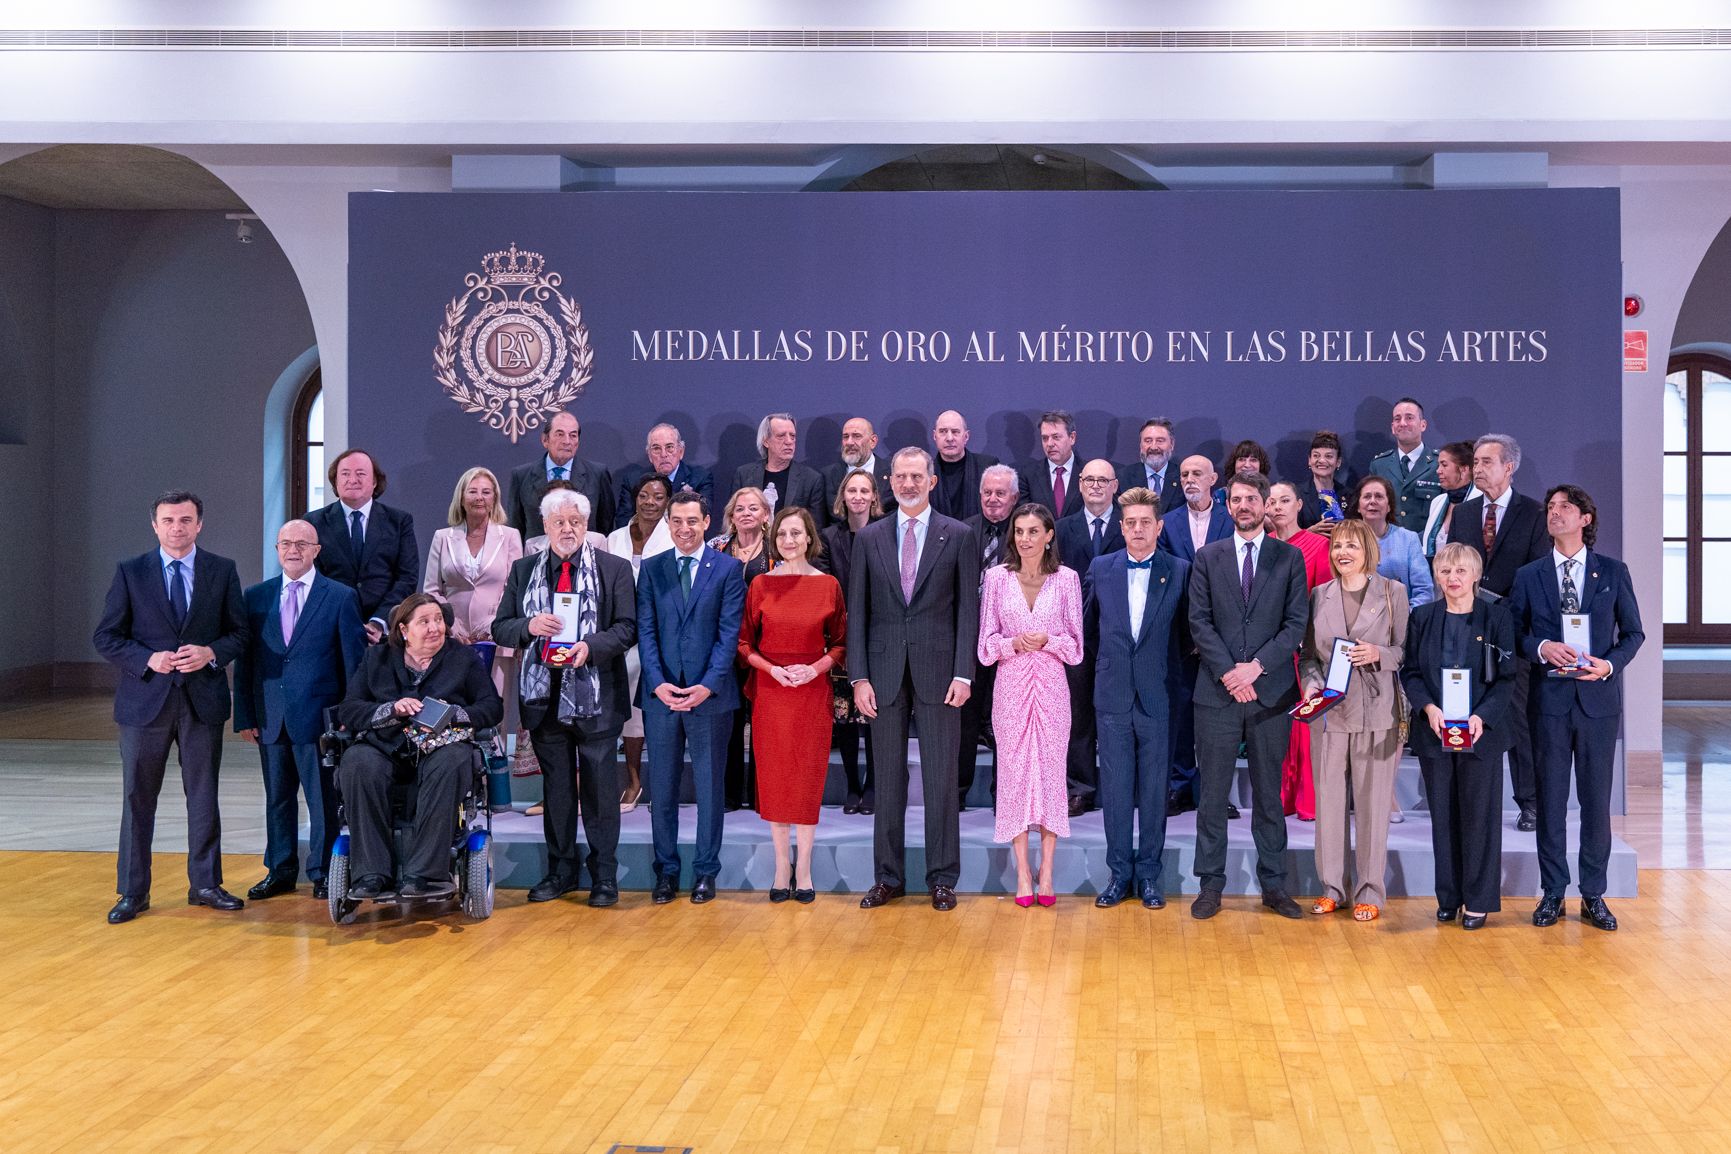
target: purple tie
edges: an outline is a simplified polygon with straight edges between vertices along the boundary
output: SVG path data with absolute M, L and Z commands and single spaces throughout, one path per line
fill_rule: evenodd
M 303 589 L 301 582 L 296 581 L 290 583 L 286 602 L 283 607 L 281 617 L 282 633 L 285 644 L 291 641 L 301 607 L 300 603 Z
M 1066 494 L 1065 471 L 1064 466 L 1057 466 L 1054 471 L 1053 500 L 1053 508 L 1054 518 L 1062 518 Z
M 1253 542 L 1244 542 L 1244 558 L 1241 573 L 1241 593 L 1246 606 L 1250 601 L 1253 577 L 1252 558 Z
M 900 567 L 901 586 L 904 596 L 904 602 L 911 602 L 917 568 L 917 549 L 916 532 L 918 521 L 910 518 L 907 525 L 901 552 Z

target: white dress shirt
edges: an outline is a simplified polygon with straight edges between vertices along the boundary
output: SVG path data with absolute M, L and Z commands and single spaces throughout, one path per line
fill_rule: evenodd
M 1133 569 L 1127 569 L 1128 608 L 1132 639 L 1139 637 L 1146 605 L 1151 570 L 1147 569 Z M 1148 560 L 1154 555 L 1151 551 L 1146 557 L 1138 558 L 1130 555 L 1129 560 L 1139 562 Z

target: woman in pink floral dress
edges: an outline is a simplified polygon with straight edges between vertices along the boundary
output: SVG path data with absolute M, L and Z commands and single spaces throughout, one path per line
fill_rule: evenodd
M 978 656 L 981 663 L 998 665 L 992 705 L 993 730 L 997 741 L 997 795 L 995 840 L 1014 844 L 1017 872 L 1017 905 L 1054 905 L 1053 864 L 1057 838 L 1069 835 L 1066 756 L 1071 726 L 1070 700 L 1064 665 L 1082 661 L 1081 589 L 1076 572 L 1059 566 L 1054 542 L 1055 528 L 1051 513 L 1039 504 L 1023 504 L 1012 515 L 1012 548 L 1003 564 L 987 570 L 982 590 Z M 1034 828 L 1041 833 L 1041 857 L 1037 891 L 1029 863 L 1028 838 Z

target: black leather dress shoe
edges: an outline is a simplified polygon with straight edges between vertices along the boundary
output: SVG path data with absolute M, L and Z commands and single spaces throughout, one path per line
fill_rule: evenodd
M 863 815 L 872 815 L 875 811 L 875 793 L 872 791 L 868 791 L 862 795 L 857 812 Z
M 246 899 L 256 901 L 295 892 L 297 880 L 294 876 L 270 874 L 247 890 Z
M 657 905 L 670 903 L 675 899 L 677 892 L 677 885 L 676 878 L 670 874 L 663 874 L 658 876 L 652 892 L 652 902 Z
M 1532 832 L 1536 830 L 1537 821 L 1536 812 L 1529 808 L 1521 808 L 1517 824 L 1517 829 L 1523 832 Z
M 893 900 L 901 898 L 905 895 L 905 886 L 891 886 L 885 883 L 877 882 L 863 895 L 859 903 L 861 909 L 867 909 L 878 908 Z
M 1167 809 L 1168 817 L 1188 812 L 1194 811 L 1196 807 L 1194 802 L 1188 794 L 1168 794 Z
M 615 883 L 598 883 L 592 885 L 588 899 L 588 905 L 597 908 L 604 908 L 616 905 L 619 899 L 618 889 Z
M 1602 897 L 1582 899 L 1580 910 L 1582 920 L 1600 930 L 1609 932 L 1618 930 L 1617 920 Z
M 1087 813 L 1090 807 L 1085 799 L 1078 797 L 1069 798 L 1068 813 L 1069 818 L 1077 818 Z
M 1190 913 L 1193 918 L 1199 920 L 1208 920 L 1220 912 L 1222 901 L 1222 892 L 1218 889 L 1204 888 L 1193 902 Z
M 695 880 L 690 896 L 691 902 L 695 904 L 704 904 L 714 899 L 716 895 L 715 878 L 710 876 L 699 876 Z
M 394 881 L 382 875 L 367 875 L 356 880 L 350 887 L 346 896 L 353 900 L 371 900 L 394 894 L 395 890 Z
M 859 795 L 850 793 L 847 796 L 842 807 L 843 814 L 856 814 L 860 812 L 860 808 L 861 799 Z
M 327 901 L 329 896 L 328 885 L 326 879 L 319 879 L 313 883 L 312 896 L 318 901 Z
M 566 878 L 556 875 L 548 875 L 528 890 L 528 902 L 544 902 L 553 900 L 580 887 L 576 878 Z
M 953 888 L 947 885 L 939 884 L 933 886 L 931 890 L 931 902 L 933 909 L 941 911 L 950 911 L 956 909 L 957 899 Z
M 1302 919 L 1302 912 L 1296 901 L 1282 890 L 1276 889 L 1271 889 L 1263 892 L 1262 903 L 1265 907 L 1282 916 L 1292 919 Z
M 1467 914 L 1463 913 L 1461 921 L 1463 930 L 1475 931 L 1484 927 L 1488 918 L 1488 914 Z
M 1445 923 L 1453 921 L 1456 917 L 1460 907 L 1443 908 L 1439 907 L 1436 913 L 1436 920 L 1440 923 Z
M 1227 816 L 1229 820 L 1236 820 L 1241 818 L 1241 814 L 1235 804 L 1229 802 L 1227 805 Z
M 150 908 L 149 896 L 138 897 L 122 896 L 107 914 L 107 919 L 110 924 L 118 925 L 129 921 Z
M 1113 879 L 1097 896 L 1094 903 L 1097 908 L 1111 908 L 1122 902 L 1128 895 L 1130 884 Z
M 188 892 L 188 905 L 201 906 L 223 911 L 237 911 L 244 908 L 244 902 L 219 886 L 213 886 L 207 888 Z
M 426 900 L 449 896 L 457 892 L 456 884 L 450 879 L 426 879 L 410 878 L 399 889 L 399 896 L 419 900 Z
M 1143 882 L 1140 887 L 1140 897 L 1143 907 L 1147 909 L 1162 909 L 1166 904 L 1166 899 L 1156 883 L 1152 882 Z
M 1541 898 L 1532 915 L 1532 924 L 1536 927 L 1549 927 L 1557 924 L 1562 913 L 1563 899 L 1559 896 L 1552 896 L 1546 895 Z

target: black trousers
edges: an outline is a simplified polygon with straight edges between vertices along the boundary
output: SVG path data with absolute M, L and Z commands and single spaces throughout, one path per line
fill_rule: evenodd
M 957 769 L 958 796 L 964 804 L 976 778 L 980 741 L 990 730 L 992 699 L 997 667 L 996 663 L 988 665 L 976 664 L 970 697 L 960 710 Z M 992 747 L 992 791 L 995 798 L 995 741 Z
M 530 731 L 531 742 L 544 776 L 544 834 L 549 860 L 547 875 L 574 882 L 581 876 L 576 847 L 579 816 L 588 847 L 587 862 L 592 885 L 617 885 L 617 848 L 619 839 L 621 782 L 617 755 L 618 727 L 604 732 L 589 732 L 579 726 L 562 724 L 550 715 Z
M 725 809 L 756 808 L 755 762 L 745 738 L 747 725 L 751 718 L 750 704 L 742 696 L 740 707 L 734 711 L 727 748 L 724 778 Z
M 1193 805 L 1197 800 L 1197 765 L 1195 735 L 1194 687 L 1199 671 L 1199 660 L 1192 655 L 1182 658 L 1182 667 L 1178 681 L 1171 693 L 1170 739 L 1172 748 L 1169 787 L 1172 795 L 1188 794 Z
M 1439 748 L 1421 749 L 1419 756 L 1430 808 L 1437 897 L 1439 909 L 1465 908 L 1477 914 L 1500 911 L 1502 820 L 1502 757 L 1474 753 L 1448 754 Z
M 187 809 L 188 839 L 187 871 L 191 890 L 203 889 L 222 884 L 218 776 L 222 747 L 221 724 L 207 724 L 197 718 L 181 686 L 172 686 L 159 716 L 148 726 L 119 726 L 119 742 L 123 765 L 123 798 L 116 885 L 121 896 L 148 897 L 151 888 L 152 846 L 155 817 L 171 747 L 177 748 Z
M 1227 806 L 1240 743 L 1246 747 L 1252 790 L 1252 834 L 1257 853 L 1258 884 L 1265 891 L 1285 888 L 1286 827 L 1280 793 L 1281 767 L 1289 745 L 1291 722 L 1284 708 L 1253 702 L 1195 707 L 1195 734 L 1200 790 L 1197 813 L 1197 843 L 1195 871 L 1203 889 L 1224 889 L 1227 848 Z
M 1515 724 L 1514 729 L 1514 742 L 1508 752 L 1508 760 L 1512 790 L 1515 802 L 1522 810 L 1536 810 L 1538 805 L 1533 730 L 1529 725 Z M 1528 718 L 1530 663 L 1517 659 L 1510 712 L 1512 718 Z
M 959 877 L 960 855 L 958 795 L 954 774 L 960 730 L 960 710 L 939 702 L 930 704 L 916 701 L 910 676 L 904 669 L 902 685 L 893 704 L 879 699 L 878 716 L 868 727 L 875 752 L 878 802 L 874 817 L 874 852 L 877 881 L 895 887 L 905 886 L 905 828 L 910 776 L 907 755 L 910 718 L 917 722 L 921 757 L 928 887 L 940 885 L 954 886 Z
M 1069 798 L 1088 807 L 1095 806 L 1099 783 L 1096 719 L 1092 706 L 1094 685 L 1093 655 L 1089 653 L 1080 664 L 1065 667 L 1071 704 L 1071 729 L 1066 761 L 1067 791 Z
M 1570 881 L 1566 839 L 1569 791 L 1572 768 L 1580 811 L 1579 885 L 1582 898 L 1602 897 L 1607 887 L 1607 868 L 1611 848 L 1610 809 L 1614 750 L 1619 724 L 1619 717 L 1591 717 L 1582 712 L 1577 702 L 1568 714 L 1533 714 L 1531 725 L 1537 761 L 1537 841 L 1543 893 L 1561 898 Z
M 846 780 L 848 795 L 863 796 L 874 792 L 874 759 L 868 727 L 860 722 L 838 722 L 833 723 L 833 735 Z M 861 761 L 862 736 L 864 749 L 863 768 Z
M 386 754 L 362 741 L 344 751 L 336 772 L 351 838 L 352 876 L 357 879 L 370 876 L 396 877 L 389 791 L 393 781 L 414 782 L 415 809 L 402 864 L 403 879 L 448 880 L 452 878 L 450 854 L 458 827 L 458 806 L 472 773 L 476 751 L 472 743 L 458 742 L 440 748 L 420 759 L 418 765 Z

